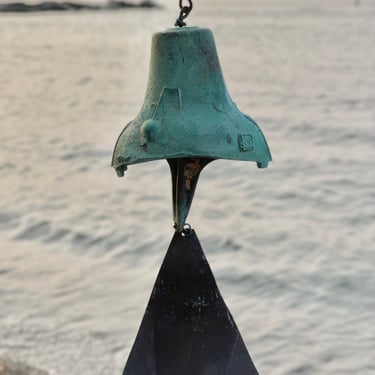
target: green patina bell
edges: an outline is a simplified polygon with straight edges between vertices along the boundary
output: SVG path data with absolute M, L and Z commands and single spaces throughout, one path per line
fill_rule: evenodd
M 170 28 L 164 32 L 157 33 L 153 36 L 149 77 L 144 103 L 137 117 L 127 125 L 117 140 L 113 155 L 112 164 L 119 176 L 123 176 L 128 165 L 160 159 L 167 159 L 172 169 L 174 209 L 176 228 L 182 230 L 192 199 L 199 174 L 202 168 L 211 161 L 217 159 L 225 159 L 255 161 L 260 168 L 266 168 L 271 158 L 270 151 L 261 130 L 251 118 L 241 112 L 233 102 L 225 85 L 221 70 L 213 36 L 211 30 L 195 27 Z
M 137 117 L 126 126 L 117 141 L 113 155 L 112 164 L 119 176 L 123 176 L 128 165 L 165 158 L 171 168 L 175 233 L 158 275 L 135 341 L 122 375 L 181 375 L 185 374 L 226 375 L 259 375 L 255 367 L 233 318 L 221 295 L 196 234 L 185 221 L 189 212 L 200 173 L 205 166 L 215 159 L 225 159 L 255 161 L 260 168 L 265 168 L 271 159 L 270 152 L 262 132 L 253 120 L 239 111 L 231 99 L 224 82 L 211 30 L 185 26 L 184 20 L 192 9 L 192 0 L 187 7 L 180 1 L 180 16 L 175 25 L 181 27 L 154 34 L 149 79 L 144 103 Z
M 254 161 L 262 168 L 266 167 L 271 158 L 270 152 L 265 139 L 260 129 L 250 117 L 241 113 L 231 99 L 224 82 L 217 54 L 213 36 L 210 30 L 196 27 L 172 28 L 153 36 L 149 79 L 144 103 L 137 117 L 127 125 L 119 137 L 114 151 L 112 163 L 118 174 L 122 177 L 128 165 L 154 160 L 190 157 L 202 157 L 216 159 L 228 159 Z

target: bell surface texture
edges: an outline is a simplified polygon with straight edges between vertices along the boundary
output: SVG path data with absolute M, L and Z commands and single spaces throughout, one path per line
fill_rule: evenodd
M 160 270 L 134 344 L 122 375 L 258 375 L 231 314 L 224 302 L 195 232 L 191 230 L 188 234 L 175 233 Z
M 127 125 L 118 138 L 113 155 L 112 164 L 119 176 L 123 176 L 128 165 L 160 159 L 193 158 L 226 159 L 256 161 L 259 168 L 265 168 L 272 159 L 266 140 L 257 124 L 248 116 L 240 112 L 232 100 L 226 88 L 221 70 L 213 36 L 211 30 L 194 27 L 178 27 L 154 34 L 152 41 L 151 58 L 147 89 L 143 105 L 137 117 Z

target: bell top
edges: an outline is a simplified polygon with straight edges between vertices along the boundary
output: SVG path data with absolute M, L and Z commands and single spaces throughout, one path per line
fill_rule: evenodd
M 224 82 L 211 30 L 195 27 L 171 28 L 163 32 L 153 35 L 149 76 L 144 103 L 137 117 L 127 125 L 119 137 L 115 147 L 112 163 L 119 176 L 123 175 L 128 165 L 153 160 L 192 157 L 202 158 L 243 160 L 256 161 L 259 168 L 266 168 L 271 158 L 270 152 L 265 139 L 259 127 L 250 117 L 241 113 L 231 99 Z
M 198 107 L 207 111 L 216 103 L 226 102 L 229 98 L 225 85 L 214 42 L 213 36 L 210 30 L 196 27 L 169 28 L 166 32 L 157 33 L 153 37 L 150 69 L 145 101 L 141 112 L 147 110 L 149 103 L 154 101 L 156 95 L 158 98 L 165 88 L 179 90 L 175 95 L 185 106 L 186 114 Z

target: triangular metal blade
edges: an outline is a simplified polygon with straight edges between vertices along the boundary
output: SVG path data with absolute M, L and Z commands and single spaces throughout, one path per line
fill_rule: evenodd
M 123 375 L 258 375 L 234 321 L 220 294 L 213 275 L 194 230 L 192 230 L 187 233 L 175 233 L 160 270 L 138 333 L 123 373 Z

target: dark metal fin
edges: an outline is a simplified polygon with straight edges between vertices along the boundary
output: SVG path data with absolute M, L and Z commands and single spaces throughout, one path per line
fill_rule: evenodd
M 258 375 L 234 321 L 220 294 L 213 275 L 195 232 L 191 230 L 183 233 L 175 233 L 160 270 L 138 333 L 123 373 L 123 375 Z

